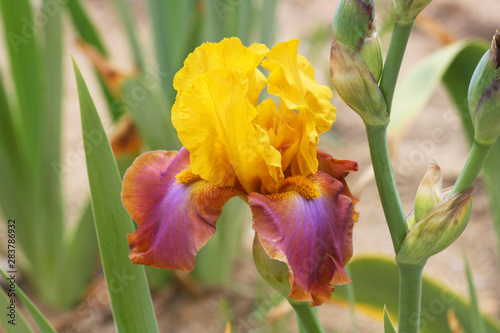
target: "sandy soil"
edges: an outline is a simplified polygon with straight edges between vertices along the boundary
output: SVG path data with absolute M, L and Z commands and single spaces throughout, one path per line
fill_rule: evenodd
M 406 138 L 396 155 L 394 166 L 406 213 L 411 211 L 416 189 L 431 160 L 435 157 L 442 168 L 446 185 L 451 185 L 458 175 L 467 156 L 468 148 L 460 128 L 460 124 L 443 89 L 438 89 L 429 104 L 408 131 Z M 496 239 L 486 197 L 480 182 L 475 193 L 472 218 L 464 234 L 448 249 L 429 260 L 424 272 L 465 295 L 467 291 L 461 251 L 465 250 L 469 259 L 483 310 L 500 319 L 500 270 Z M 203 297 L 195 297 L 182 290 L 167 289 L 155 294 L 155 303 L 162 332 L 222 332 L 223 324 L 220 320 L 220 304 L 222 299 L 228 299 L 231 310 L 249 322 L 254 314 L 252 291 L 246 296 L 231 291 L 211 288 L 203 291 Z M 328 75 L 329 45 L 328 37 L 314 43 L 313 37 L 322 31 L 328 31 L 337 1 L 317 0 L 290 0 L 279 3 L 277 41 L 301 37 L 301 53 L 311 58 L 320 82 L 330 85 Z M 426 16 L 439 22 L 446 31 L 456 38 L 477 37 L 488 39 L 500 25 L 500 2 L 496 0 L 483 0 L 476 2 L 461 0 L 435 0 L 425 11 Z M 64 182 L 68 201 L 68 219 L 73 219 L 88 189 L 81 135 L 76 88 L 68 57 L 66 64 L 67 73 L 65 98 L 64 159 L 75 161 Z M 351 187 L 359 184 L 362 175 L 371 168 L 364 127 L 358 116 L 346 107 L 338 97 L 333 101 L 338 110 L 337 121 L 329 134 L 321 138 L 323 147 L 337 157 L 359 161 L 360 171 L 348 177 Z M 359 191 L 360 202 L 357 206 L 361 214 L 354 232 L 355 255 L 371 252 L 392 255 L 392 247 L 375 186 L 373 180 Z M 51 314 L 52 318 L 62 326 L 70 320 L 78 324 L 66 329 L 67 332 L 114 332 L 102 281 L 97 281 L 95 294 L 73 312 L 68 314 Z M 112 52 L 115 64 L 124 68 L 130 68 L 131 60 L 124 34 L 111 2 L 92 0 L 86 4 Z M 411 37 L 402 69 L 403 75 L 414 62 L 441 46 L 440 42 L 425 32 L 417 25 Z M 104 120 L 108 117 L 102 97 L 93 77 L 89 62 L 74 44 L 74 34 L 68 33 L 67 38 L 68 50 L 78 62 Z M 319 310 L 326 329 L 351 332 L 347 310 L 327 304 Z M 257 274 L 250 261 L 251 235 L 249 229 L 245 258 L 236 268 L 235 282 L 249 286 L 256 283 Z M 138 30 L 147 53 L 152 54 L 147 25 L 141 3 L 134 1 L 139 25 Z M 359 321 L 360 332 L 383 331 L 380 324 L 362 316 Z M 435 129 L 442 129 L 446 134 L 444 142 L 423 145 Z M 380 18 L 388 14 L 380 2 L 377 13 Z M 296 330 L 294 320 L 289 318 L 286 331 Z

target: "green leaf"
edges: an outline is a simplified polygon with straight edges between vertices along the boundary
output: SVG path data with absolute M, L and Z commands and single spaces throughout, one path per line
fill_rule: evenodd
M 204 39 L 210 42 L 219 42 L 224 36 L 224 20 L 226 16 L 232 12 L 230 5 L 224 1 L 202 0 L 204 13 L 204 27 L 203 31 L 205 32 Z
M 17 186 L 21 189 L 20 198 L 23 206 L 22 211 L 14 212 L 22 223 L 23 227 L 17 229 L 17 240 L 33 267 L 33 271 L 25 270 L 40 291 L 50 289 L 50 272 L 52 268 L 47 251 L 53 245 L 44 239 L 45 234 L 50 230 L 50 223 L 44 203 L 44 190 L 42 182 L 42 161 L 43 151 L 38 147 L 43 141 L 43 126 L 46 97 L 44 93 L 44 74 L 42 67 L 44 58 L 40 48 L 39 38 L 41 33 L 34 23 L 33 11 L 29 0 L 12 1 L 8 0 L 0 0 L 0 8 L 9 58 L 10 70 L 14 84 L 16 102 L 11 101 L 11 105 L 17 104 L 19 108 L 16 113 L 16 138 L 20 143 L 20 154 L 22 164 L 18 165 L 21 181 Z M 30 203 L 30 209 L 23 207 L 26 202 Z M 37 271 L 37 280 L 30 274 Z M 24 269 L 27 265 L 23 261 Z
M 93 213 L 102 263 L 107 284 L 115 323 L 118 332 L 158 332 L 154 311 L 144 269 L 142 266 L 132 264 L 128 257 L 129 250 L 126 235 L 134 231 L 133 223 L 121 202 L 121 178 L 108 140 L 87 87 L 76 64 L 74 65 L 80 104 L 84 142 Z
M 463 255 L 468 285 L 470 301 L 470 316 L 471 324 L 475 333 L 486 333 L 485 324 L 480 312 L 479 305 L 474 284 L 470 267 L 465 252 L 463 252 Z
M 274 39 L 276 28 L 276 21 L 275 14 L 278 0 L 267 0 L 262 2 L 262 9 L 260 12 L 260 41 L 269 47 L 271 47 Z
M 394 260 L 381 256 L 358 256 L 350 261 L 351 278 L 356 294 L 356 304 L 359 308 L 377 316 L 383 313 L 383 309 L 386 304 L 390 316 L 397 319 L 399 274 L 397 265 Z M 421 333 L 452 333 L 449 328 L 447 314 L 449 310 L 454 311 L 466 333 L 475 333 L 470 316 L 471 306 L 460 296 L 452 290 L 424 275 L 422 285 L 422 294 Z M 500 323 L 484 313 L 482 317 L 486 325 L 486 333 L 500 333 Z M 336 287 L 332 299 L 347 302 L 347 290 L 345 285 Z
M 91 21 L 88 15 L 79 0 L 69 0 L 66 5 L 69 11 L 70 16 L 73 22 L 73 24 L 79 36 L 82 40 L 95 47 L 100 53 L 106 57 L 109 55 L 101 39 L 97 30 Z
M 469 55 L 482 51 L 483 54 L 489 45 L 479 40 L 462 40 L 440 49 L 424 59 L 414 66 L 411 69 L 401 80 L 396 89 L 391 115 L 391 120 L 388 132 L 390 136 L 395 136 L 403 133 L 405 129 L 424 107 L 428 102 L 450 67 L 456 61 L 461 61 L 461 57 L 469 58 L 466 62 L 472 60 Z M 466 100 L 467 93 L 461 97 Z
M 4 185 L 0 187 L 0 203 L 3 213 L 6 218 L 14 218 L 16 213 L 20 211 L 23 203 L 21 189 L 24 185 L 23 168 L 23 153 L 14 124 L 14 120 L 5 89 L 4 89 L 2 73 L 0 73 L 0 162 L 0 183 Z
M 348 303 L 349 301 L 350 315 L 353 329 L 354 333 L 357 333 L 358 331 L 356 315 L 355 308 L 356 299 L 355 298 L 355 292 L 353 284 L 352 283 L 347 285 L 346 284 L 347 297 Z M 346 273 L 348 276 L 351 274 L 349 265 L 348 264 L 345 268 Z
M 384 333 L 397 333 L 391 320 L 388 312 L 386 307 L 384 306 L 383 312 L 384 314 Z
M 16 308 L 12 314 L 16 317 L 9 317 L 10 313 L 11 302 L 12 298 L 8 297 L 8 294 L 0 287 L 0 307 L 9 311 L 0 316 L 0 327 L 4 328 L 6 333 L 34 333 L 33 329 L 29 325 L 23 314 L 19 311 L 18 304 L 14 303 Z M 13 319 L 15 319 L 14 324 L 8 322 Z
M 74 26 L 79 38 L 96 49 L 104 58 L 108 58 L 109 54 L 96 28 L 79 0 L 68 0 L 67 7 Z M 114 121 L 118 120 L 122 113 L 117 112 L 116 106 L 120 102 L 115 98 L 99 73 L 97 73 L 98 80 L 106 101 L 113 120 Z
M 224 205 L 222 213 L 217 222 L 217 231 L 207 244 L 197 253 L 197 264 L 192 274 L 200 281 L 210 283 L 227 284 L 230 280 L 236 258 L 241 249 L 241 241 L 245 226 L 245 221 L 250 221 L 251 218 L 248 207 L 240 198 L 233 198 Z
M 500 141 L 498 140 L 492 147 L 489 154 L 487 159 L 483 167 L 483 184 L 486 188 L 489 197 L 490 209 L 492 213 L 495 223 L 497 233 L 497 237 L 499 246 L 498 250 L 500 254 L 500 182 L 500 175 L 498 172 L 498 167 L 500 164 Z
M 7 0 L 1 0 L 0 5 L 10 64 L 12 74 L 22 118 L 23 134 L 27 136 L 31 151 L 34 155 L 37 151 L 36 146 L 40 138 L 40 130 L 39 125 L 43 115 L 42 111 L 45 104 L 43 93 L 42 60 L 38 40 L 38 30 L 33 21 L 33 13 L 29 0 L 23 0 L 13 1 Z
M 239 37 L 243 45 L 248 45 L 250 41 L 250 35 L 252 22 L 257 18 L 255 17 L 258 12 L 253 9 L 255 1 L 241 1 L 237 3 L 236 29 L 236 33 L 235 35 Z
M 17 295 L 32 317 L 41 333 L 56 333 L 56 330 L 52 326 L 47 319 L 34 304 L 18 285 L 15 282 L 15 294 Z M 6 273 L 0 268 L 0 274 L 6 279 L 7 283 L 11 284 Z M 16 315 L 19 315 L 19 311 Z M 20 332 L 25 332 L 23 331 L 17 331 Z
M 144 58 L 141 51 L 141 47 L 138 41 L 136 31 L 136 27 L 131 11 L 131 5 L 128 1 L 124 0 L 114 0 L 115 6 L 118 10 L 124 27 L 126 31 L 129 42 L 135 61 L 137 67 L 143 72 L 145 68 L 145 63 Z
M 81 296 L 86 287 L 90 281 L 97 265 L 98 247 L 90 200 L 84 207 L 74 229 L 67 233 L 64 238 L 64 251 L 60 257 L 58 271 L 55 277 L 57 297 L 57 304 L 59 307 L 66 308 L 74 305 Z
M 38 125 L 41 132 L 40 142 L 36 143 L 41 155 L 40 174 L 40 180 L 42 192 L 38 194 L 46 217 L 37 222 L 42 224 L 42 233 L 38 235 L 43 239 L 45 244 L 44 257 L 44 264 L 48 271 L 48 279 L 53 283 L 56 279 L 52 278 L 58 256 L 61 251 L 64 222 L 64 214 L 62 194 L 61 175 L 55 170 L 54 165 L 60 165 L 61 153 L 61 132 L 63 69 L 62 15 L 60 6 L 55 7 L 53 0 L 43 0 L 41 14 L 47 16 L 47 22 L 43 27 L 44 40 L 43 49 L 43 64 L 44 96 L 45 102 L 43 114 Z M 46 286 L 43 290 L 47 290 L 46 297 L 52 298 L 56 294 L 57 286 L 52 283 L 51 287 Z M 56 300 L 54 299 L 49 301 L 52 305 Z
M 175 91 L 172 86 L 173 78 L 175 74 L 182 66 L 184 60 L 189 53 L 193 51 L 193 41 L 195 47 L 205 40 L 200 36 L 201 32 L 200 26 L 199 1 L 192 0 L 176 1 L 148 0 L 148 10 L 151 21 L 151 26 L 156 56 L 156 61 L 161 80 L 161 87 L 168 104 L 172 105 L 175 98 Z
M 141 135 L 152 150 L 162 149 L 167 150 L 178 150 L 181 146 L 175 130 L 170 121 L 170 108 L 165 104 L 160 92 L 159 87 L 151 76 L 144 75 L 138 78 L 129 79 L 123 83 L 122 88 L 125 106 L 130 110 L 133 119 Z

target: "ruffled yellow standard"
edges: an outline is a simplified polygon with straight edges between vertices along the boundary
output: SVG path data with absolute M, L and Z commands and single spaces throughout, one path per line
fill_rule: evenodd
M 183 67 L 174 77 L 174 87 L 178 92 L 172 111 L 172 120 L 184 147 L 178 152 L 155 151 L 141 155 L 125 174 L 122 196 L 123 204 L 140 227 L 128 237 L 131 250 L 130 258 L 134 263 L 189 271 L 193 269 L 197 251 L 208 241 L 215 231 L 216 222 L 226 201 L 235 196 L 244 197 L 253 211 L 253 226 L 265 251 L 270 257 L 288 264 L 291 290 L 289 296 L 298 301 L 310 301 L 312 305 L 319 305 L 330 297 L 334 285 L 349 282 L 343 268 L 352 255 L 352 229 L 355 218 L 353 199 L 344 180 L 348 173 L 357 170 L 357 163 L 346 160 L 340 161 L 317 149 L 318 135 L 330 129 L 335 117 L 335 109 L 330 103 L 331 89 L 316 82 L 313 68 L 305 58 L 297 54 L 299 39 L 277 44 L 270 52 L 265 45 L 257 44 L 246 47 L 235 37 L 216 43 L 205 43 L 188 56 Z M 260 94 L 266 84 L 268 92 L 276 97 L 258 103 Z M 258 69 L 259 64 L 270 72 L 267 79 Z

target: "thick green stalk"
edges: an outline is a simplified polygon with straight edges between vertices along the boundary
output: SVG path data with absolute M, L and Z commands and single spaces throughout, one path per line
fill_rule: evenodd
M 302 325 L 301 328 L 299 324 L 299 329 L 305 330 L 305 332 L 310 333 L 323 333 L 325 332 L 319 322 L 317 312 L 317 308 L 309 306 L 309 304 L 305 302 L 297 302 L 290 300 L 289 301 L 295 311 L 296 315 L 297 315 L 298 319 Z
M 296 316 L 298 328 L 298 332 L 301 333 L 307 333 L 307 331 L 303 324 L 302 323 L 302 322 L 298 316 Z
M 384 65 L 380 84 L 380 88 L 385 97 L 389 115 L 390 113 L 394 92 L 402 61 L 410 34 L 412 29 L 413 23 L 401 23 L 395 22 L 394 28 L 386 59 Z
M 454 186 L 450 194 L 460 192 L 465 190 L 473 185 L 482 169 L 484 163 L 487 157 L 491 147 L 491 145 L 484 145 L 474 141 L 468 158 L 465 165 Z
M 366 126 L 369 146 L 376 182 L 384 212 L 390 232 L 394 248 L 397 254 L 401 243 L 408 231 L 406 220 L 391 164 L 386 134 L 386 126 Z
M 422 284 L 422 277 L 423 265 L 413 265 L 399 264 L 399 299 L 398 332 L 413 333 L 419 333 L 420 315 L 421 304 Z

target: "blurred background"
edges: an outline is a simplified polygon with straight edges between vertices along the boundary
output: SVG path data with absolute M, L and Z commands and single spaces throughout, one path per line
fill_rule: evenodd
M 58 66 L 51 67 L 51 51 L 56 50 L 53 60 L 61 64 L 60 71 L 60 114 L 39 113 L 57 122 L 45 121 L 47 133 L 60 131 L 60 138 L 41 140 L 3 135 L 2 172 L 6 175 L 21 164 L 31 164 L 32 157 L 42 150 L 59 157 L 33 159 L 47 168 L 38 173 L 23 165 L 17 176 L 0 178 L 0 188 L 22 188 L 11 203 L 6 193 L 0 198 L 4 221 L 12 217 L 32 221 L 17 235 L 25 249 L 18 254 L 26 269 L 20 271 L 19 282 L 59 332 L 115 332 L 105 283 L 97 258 L 97 246 L 92 231 L 92 219 L 88 212 L 89 191 L 77 89 L 71 62 L 71 56 L 81 69 L 108 135 L 122 173 L 140 152 L 155 149 L 177 149 L 177 143 L 171 140 L 170 125 L 145 133 L 148 126 L 168 116 L 169 104 L 173 99 L 172 79 L 187 54 L 204 41 L 218 41 L 225 36 L 238 35 L 246 45 L 262 41 L 270 48 L 276 43 L 300 37 L 299 53 L 307 57 L 314 66 L 317 81 L 331 87 L 329 76 L 329 52 L 331 41 L 331 21 L 338 1 L 320 0 L 236 0 L 178 1 L 149 1 L 56 0 L 31 2 L 33 13 L 45 10 L 49 23 L 34 24 L 46 35 L 37 43 L 46 56 L 40 60 L 50 83 L 58 78 Z M 249 207 L 232 202 L 218 228 L 222 229 L 220 238 L 197 258 L 197 269 L 193 274 L 148 272 L 153 292 L 153 300 L 161 332 L 222 332 L 227 322 L 232 321 L 234 332 L 296 332 L 296 323 L 288 304 L 265 284 L 254 268 L 251 251 L 253 236 Z M 410 213 L 419 182 L 433 159 L 442 167 L 445 187 L 451 186 L 459 174 L 467 157 L 469 146 L 460 118 L 446 90 L 438 84 L 429 101 L 415 119 L 395 129 L 391 144 L 394 169 L 406 213 Z M 430 259 L 424 273 L 467 299 L 469 294 L 463 252 L 469 261 L 481 310 L 500 321 L 500 279 L 499 240 L 486 189 L 479 181 L 474 195 L 472 217 L 463 235 L 448 249 Z M 320 147 L 338 159 L 350 159 L 359 162 L 360 170 L 346 179 L 360 202 L 356 205 L 361 215 L 354 229 L 354 258 L 381 254 L 393 259 L 393 249 L 373 178 L 364 126 L 359 117 L 336 96 L 332 101 L 337 110 L 337 119 L 331 131 L 320 137 Z M 489 43 L 496 29 L 500 28 L 500 1 L 434 0 L 423 12 L 415 24 L 402 66 L 400 79 L 428 55 L 459 40 L 473 38 Z M 8 23 L 7 1 L 3 1 L 0 68 L 9 111 L 1 108 L 1 113 L 22 114 L 12 121 L 14 130 L 22 127 L 23 111 L 36 104 L 36 98 L 26 105 L 19 101 L 37 94 L 37 85 L 29 86 L 33 72 L 20 73 L 12 63 L 12 51 L 5 46 L 12 36 L 4 32 Z M 351 312 L 345 299 L 335 300 L 319 308 L 320 318 L 326 330 L 332 332 L 354 332 Z M 364 305 L 357 306 L 356 319 L 359 332 L 382 332 L 381 314 Z M 385 51 L 389 45 L 391 24 L 391 1 L 376 1 L 379 30 Z M 60 187 L 55 211 L 61 223 L 52 230 L 51 213 L 42 199 L 33 199 L 53 186 Z M 69 272 L 63 278 L 71 296 L 66 298 L 51 274 L 70 270 L 71 264 L 84 272 L 75 281 Z M 36 258 L 58 262 L 45 265 L 45 279 L 54 285 L 52 291 L 35 282 L 38 272 Z M 58 18 L 61 43 L 50 43 L 51 2 Z M 2 223 L 0 231 L 0 257 L 5 271 L 7 234 L 6 223 Z M 439 315 L 454 317 L 441 304 L 429 309 L 428 325 Z M 61 245 L 52 248 L 36 238 L 55 229 L 52 235 Z M 65 252 L 64 246 L 74 250 L 69 258 L 50 260 L 58 253 Z M 51 89 L 41 83 L 47 102 L 59 98 L 50 94 Z M 47 249 L 38 258 L 35 243 Z M 46 215 L 43 223 L 34 218 L 39 211 Z M 236 217 L 237 227 L 224 227 L 224 222 L 230 223 Z M 44 183 L 45 174 L 51 174 L 54 183 Z M 32 41 L 17 40 L 19 48 Z M 383 277 L 384 271 L 368 272 Z M 39 190 L 29 192 L 34 182 Z M 81 236 L 80 245 L 70 246 Z M 13 149 L 26 149 L 18 154 Z M 19 155 L 19 161 L 10 157 Z

